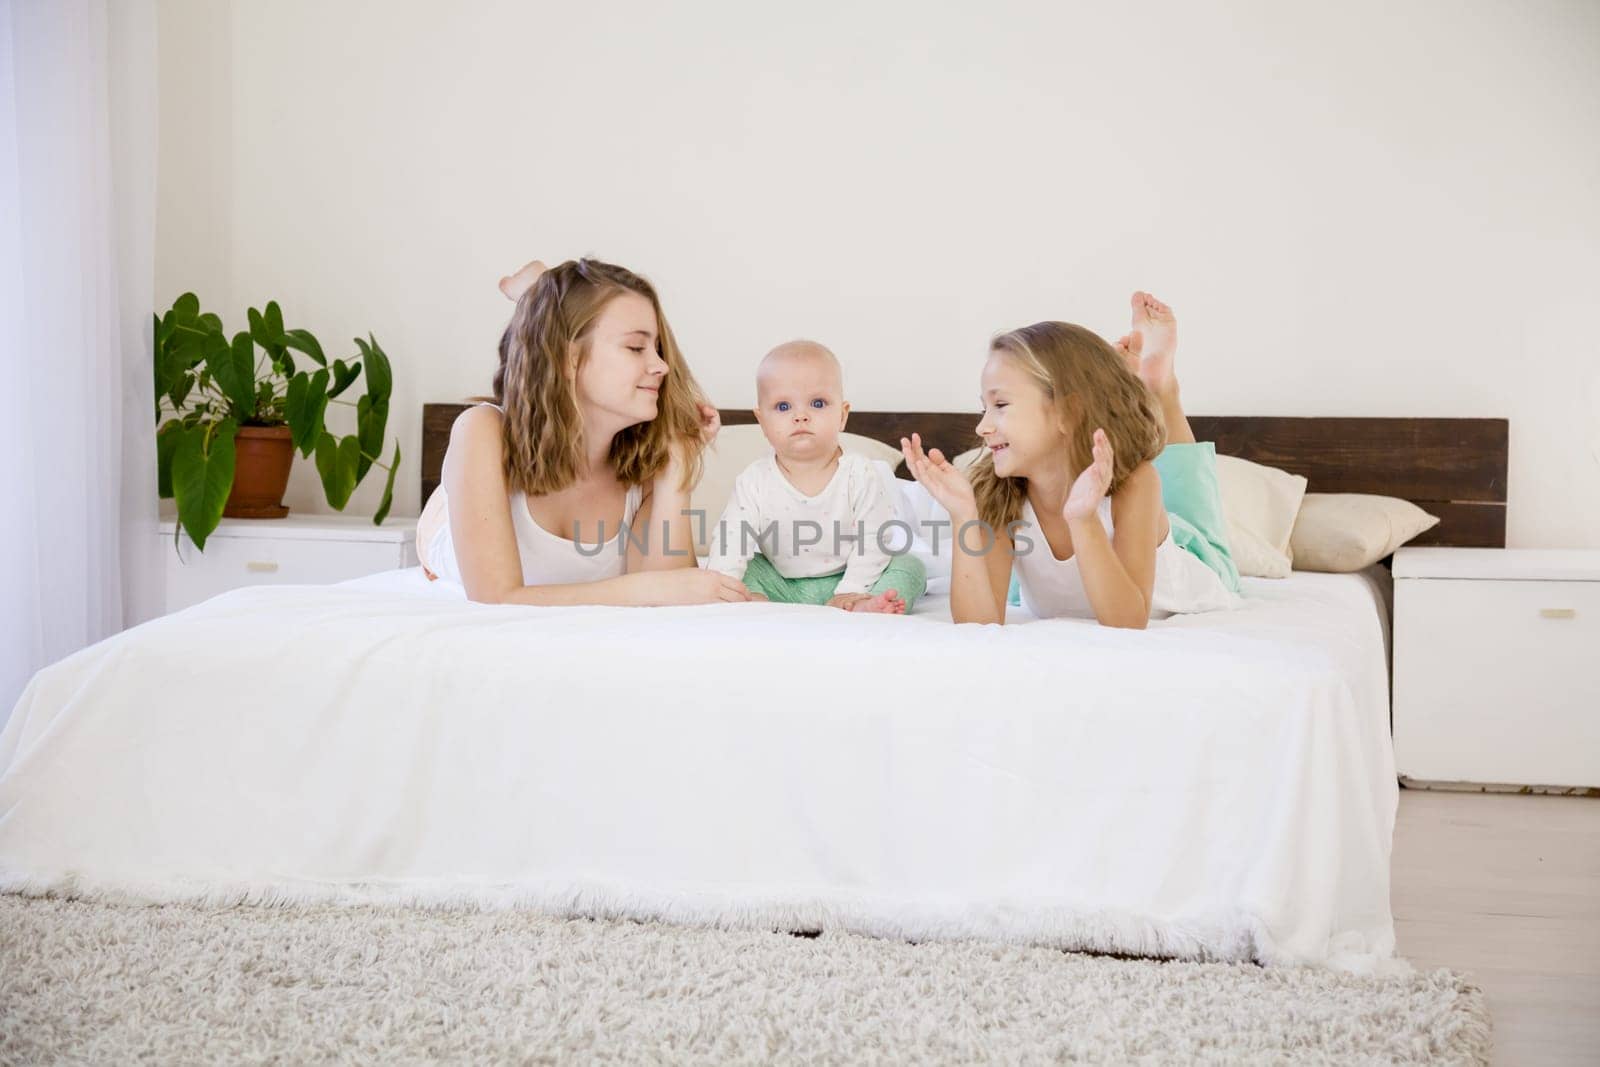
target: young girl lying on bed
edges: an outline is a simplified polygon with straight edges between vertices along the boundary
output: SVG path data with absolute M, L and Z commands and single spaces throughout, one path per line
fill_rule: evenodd
M 952 558 L 951 605 L 954 621 L 1004 623 L 1009 579 L 1015 565 L 1024 605 L 1037 616 L 1089 615 L 1108 627 L 1144 628 L 1152 617 L 1231 607 L 1239 582 L 1225 544 L 1212 444 L 1197 444 L 1182 409 L 1174 368 L 1177 324 L 1169 306 L 1140 291 L 1133 296 L 1133 330 L 1114 347 L 1083 326 L 1043 321 L 996 337 L 981 377 L 983 416 L 977 428 L 987 451 L 968 471 L 957 470 L 937 449 L 924 454 L 919 434 L 901 442 L 909 471 L 949 513 L 957 538 Z
M 756 417 L 774 453 L 755 462 L 739 475 L 726 510 L 712 533 L 708 569 L 742 581 L 757 600 L 832 606 L 852 611 L 900 614 L 908 611 L 927 586 L 923 564 L 910 554 L 891 555 L 882 539 L 885 527 L 895 518 L 891 491 L 866 458 L 845 454 L 838 442 L 848 417 L 839 362 L 830 350 L 812 341 L 795 341 L 773 348 L 758 365 Z
M 491 603 L 645 605 L 746 601 L 751 597 L 739 580 L 697 567 L 688 519 L 688 493 L 699 477 L 702 451 L 719 429 L 716 408 L 704 403 L 648 282 L 623 268 L 593 260 L 576 260 L 546 270 L 535 261 L 500 284 L 518 304 L 501 345 L 501 364 L 494 380 L 494 402 L 464 411 L 453 425 L 439 488 L 429 500 L 418 523 L 418 553 L 429 575 L 459 583 L 471 600 Z

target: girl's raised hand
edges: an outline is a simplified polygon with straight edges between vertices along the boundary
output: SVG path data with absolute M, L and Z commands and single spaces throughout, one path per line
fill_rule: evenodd
M 1108 438 L 1102 428 L 1094 431 L 1092 451 L 1093 458 L 1091 464 L 1081 472 L 1071 487 L 1063 509 L 1063 514 L 1068 523 L 1089 517 L 1095 514 L 1111 483 L 1113 472 L 1113 451 Z
M 926 488 L 932 497 L 954 517 L 965 519 L 972 517 L 976 510 L 975 495 L 970 481 L 964 472 L 953 466 L 938 449 L 924 453 L 919 434 L 914 433 L 910 439 L 901 438 L 901 448 L 908 470 L 916 480 Z

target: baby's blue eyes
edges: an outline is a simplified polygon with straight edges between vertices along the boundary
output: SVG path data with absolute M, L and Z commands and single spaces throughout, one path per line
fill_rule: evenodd
M 826 407 L 827 401 L 818 397 L 811 402 L 812 407 L 819 410 Z M 787 401 L 781 401 L 775 405 L 777 412 L 787 412 L 790 408 L 790 403 Z

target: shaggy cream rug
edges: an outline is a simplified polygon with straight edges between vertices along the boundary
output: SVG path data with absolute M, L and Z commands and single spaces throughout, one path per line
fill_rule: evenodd
M 124 1063 L 557 1062 L 779 1063 L 1041 1061 L 1486 1063 L 1491 1040 L 1484 996 L 1460 976 L 1447 971 L 1383 978 L 1238 965 L 1126 960 L 975 942 L 909 944 L 834 933 L 814 938 L 615 921 L 555 920 L 524 912 L 451 912 L 354 907 L 144 907 L 0 895 L 0 1063 Z

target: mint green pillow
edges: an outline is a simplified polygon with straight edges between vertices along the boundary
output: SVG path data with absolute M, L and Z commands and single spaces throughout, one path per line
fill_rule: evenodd
M 1177 544 L 1198 558 L 1217 574 L 1231 592 L 1239 592 L 1239 576 L 1228 546 L 1226 521 L 1223 514 L 1220 488 L 1216 472 L 1216 456 L 1214 442 L 1169 444 L 1153 462 L 1161 478 L 1163 505 L 1169 514 L 1172 537 Z

